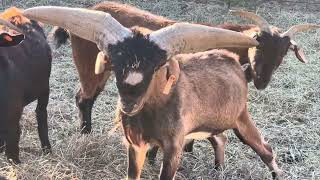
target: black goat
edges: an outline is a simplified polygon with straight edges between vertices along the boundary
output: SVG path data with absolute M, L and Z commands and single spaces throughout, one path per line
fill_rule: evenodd
M 1 31 L 0 40 L 0 112 L 1 116 L 0 121 L 0 151 L 5 151 L 7 158 L 15 163 L 20 163 L 19 156 L 19 141 L 21 132 L 19 123 L 24 107 L 37 99 L 36 115 L 38 126 L 38 130 L 42 148 L 44 152 L 51 152 L 51 146 L 48 137 L 47 112 L 47 107 L 49 95 L 49 80 L 51 69 L 51 50 L 46 40 L 46 37 L 42 28 L 36 21 L 30 20 L 20 15 L 15 15 L 8 19 L 8 22 L 2 21 L 0 23 L 13 27 L 25 35 L 25 39 L 20 35 L 14 34 L 6 29 Z M 5 13 L 13 10 L 8 9 Z

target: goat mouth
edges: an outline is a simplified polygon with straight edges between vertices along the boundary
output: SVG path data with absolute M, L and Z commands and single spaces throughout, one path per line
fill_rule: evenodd
M 141 102 L 141 103 L 134 105 L 134 107 L 132 111 L 128 112 L 127 112 L 121 108 L 121 112 L 122 112 L 127 115 L 129 116 L 133 116 L 137 114 L 141 111 L 144 106 L 144 101 Z M 137 105 L 139 106 L 136 106 Z

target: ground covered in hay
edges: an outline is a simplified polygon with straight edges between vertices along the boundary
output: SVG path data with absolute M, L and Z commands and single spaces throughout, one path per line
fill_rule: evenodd
M 81 136 L 78 129 L 79 125 L 74 97 L 79 87 L 79 82 L 75 68 L 71 58 L 71 50 L 69 44 L 57 50 L 53 50 L 54 56 L 51 79 L 51 88 L 50 103 L 48 107 L 49 117 L 49 133 L 53 149 L 53 154 L 45 156 L 41 155 L 34 110 L 35 102 L 25 109 L 21 122 L 22 132 L 20 144 L 22 164 L 17 166 L 7 164 L 4 155 L 0 155 L 0 175 L 9 179 L 25 179 L 29 180 L 40 179 L 116 179 L 124 178 L 126 174 L 126 154 L 121 132 L 117 132 L 111 136 L 107 134 L 114 127 L 113 119 L 117 94 L 114 79 L 110 80 L 106 86 L 105 90 L 96 102 L 93 113 L 93 134 L 86 136 Z M 253 118 L 267 140 L 273 147 L 277 155 L 280 166 L 285 172 L 285 179 L 320 179 L 320 57 L 320 31 L 300 35 L 295 39 L 304 49 L 309 60 L 309 64 L 303 64 L 298 61 L 292 52 L 287 56 L 284 63 L 277 71 L 269 87 L 263 91 L 257 91 L 250 84 L 250 108 Z M 270 173 L 256 154 L 246 146 L 241 143 L 232 133 L 228 132 L 229 142 L 226 149 L 226 167 L 222 170 L 216 171 L 213 164 L 214 160 L 213 151 L 207 141 L 197 141 L 193 153 L 185 153 L 176 179 L 271 179 Z M 231 17 L 227 12 L 227 8 L 221 4 L 209 1 L 183 0 L 123 0 L 128 3 L 175 20 L 201 22 L 219 23 L 224 21 L 245 22 L 237 18 Z M 267 4 L 255 10 L 274 25 L 285 29 L 295 24 L 304 23 L 320 23 L 320 13 L 310 12 L 294 6 L 280 8 L 272 6 L 278 4 Z M 6 7 L 14 5 L 23 8 L 39 5 L 61 5 L 81 7 L 87 7 L 99 2 L 92 0 L 67 0 L 63 1 L 51 0 L 20 0 L 10 3 L 6 3 Z M 157 162 L 154 167 L 145 163 L 142 179 L 156 179 L 160 168 L 160 155 Z M 250 9 L 250 7 L 237 7 L 245 9 Z

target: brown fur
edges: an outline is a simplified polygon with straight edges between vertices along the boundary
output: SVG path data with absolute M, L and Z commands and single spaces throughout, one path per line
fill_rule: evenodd
M 99 94 L 103 88 L 110 74 L 109 70 L 105 70 L 104 74 L 96 75 L 94 73 L 94 68 L 96 57 L 99 51 L 96 45 L 75 35 L 71 34 L 71 43 L 73 55 L 73 59 L 78 72 L 81 85 L 81 89 L 78 91 L 76 99 L 78 108 L 80 109 L 79 115 L 81 120 L 81 132 L 86 133 L 91 132 L 91 109 L 95 99 Z M 93 7 L 92 9 L 102 11 L 109 13 L 123 25 L 126 27 L 134 27 L 132 26 L 144 27 L 151 30 L 156 30 L 166 26 L 174 24 L 176 22 L 160 16 L 154 15 L 146 11 L 141 10 L 129 5 L 122 4 L 111 2 L 102 2 Z M 233 49 L 228 49 L 239 55 L 241 64 L 244 64 L 248 62 L 247 48 L 240 49 L 235 48 Z M 229 24 L 218 25 L 218 27 L 232 30 L 241 31 L 250 29 L 253 25 L 244 26 Z M 250 72 L 248 71 L 246 76 L 249 80 Z M 106 69 L 111 69 L 107 67 Z
M 146 93 L 142 98 L 144 106 L 138 113 L 129 116 L 121 110 L 122 104 L 119 104 L 117 113 L 130 147 L 134 152 L 129 153 L 129 167 L 128 172 L 129 178 L 139 178 L 142 167 L 134 164 L 141 164 L 141 160 L 135 159 L 131 154 L 138 157 L 143 157 L 146 155 L 145 144 L 160 145 L 164 153 L 163 166 L 160 175 L 160 179 L 172 179 L 178 167 L 184 141 L 186 136 L 191 133 L 204 132 L 211 134 L 211 138 L 213 146 L 220 147 L 216 152 L 221 158 L 224 151 L 224 141 L 220 142 L 213 139 L 215 135 L 217 135 L 228 129 L 233 129 L 238 137 L 245 143 L 258 153 L 261 158 L 276 175 L 280 175 L 281 171 L 274 162 L 275 160 L 270 146 L 265 142 L 249 116 L 247 105 L 248 86 L 244 74 L 234 54 L 223 50 L 213 50 L 201 53 L 177 55 L 175 59 L 180 62 L 181 73 L 177 83 L 173 87 L 169 95 L 162 94 L 162 90 L 167 82 L 168 72 L 166 65 L 156 71 L 153 77 Z M 217 159 L 218 163 L 224 159 Z

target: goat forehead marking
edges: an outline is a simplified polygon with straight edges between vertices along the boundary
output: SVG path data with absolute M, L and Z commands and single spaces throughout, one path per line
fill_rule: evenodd
M 135 85 L 139 83 L 143 80 L 143 76 L 142 73 L 134 71 L 130 71 L 127 76 L 125 80 L 123 81 L 126 83 L 131 85 Z

